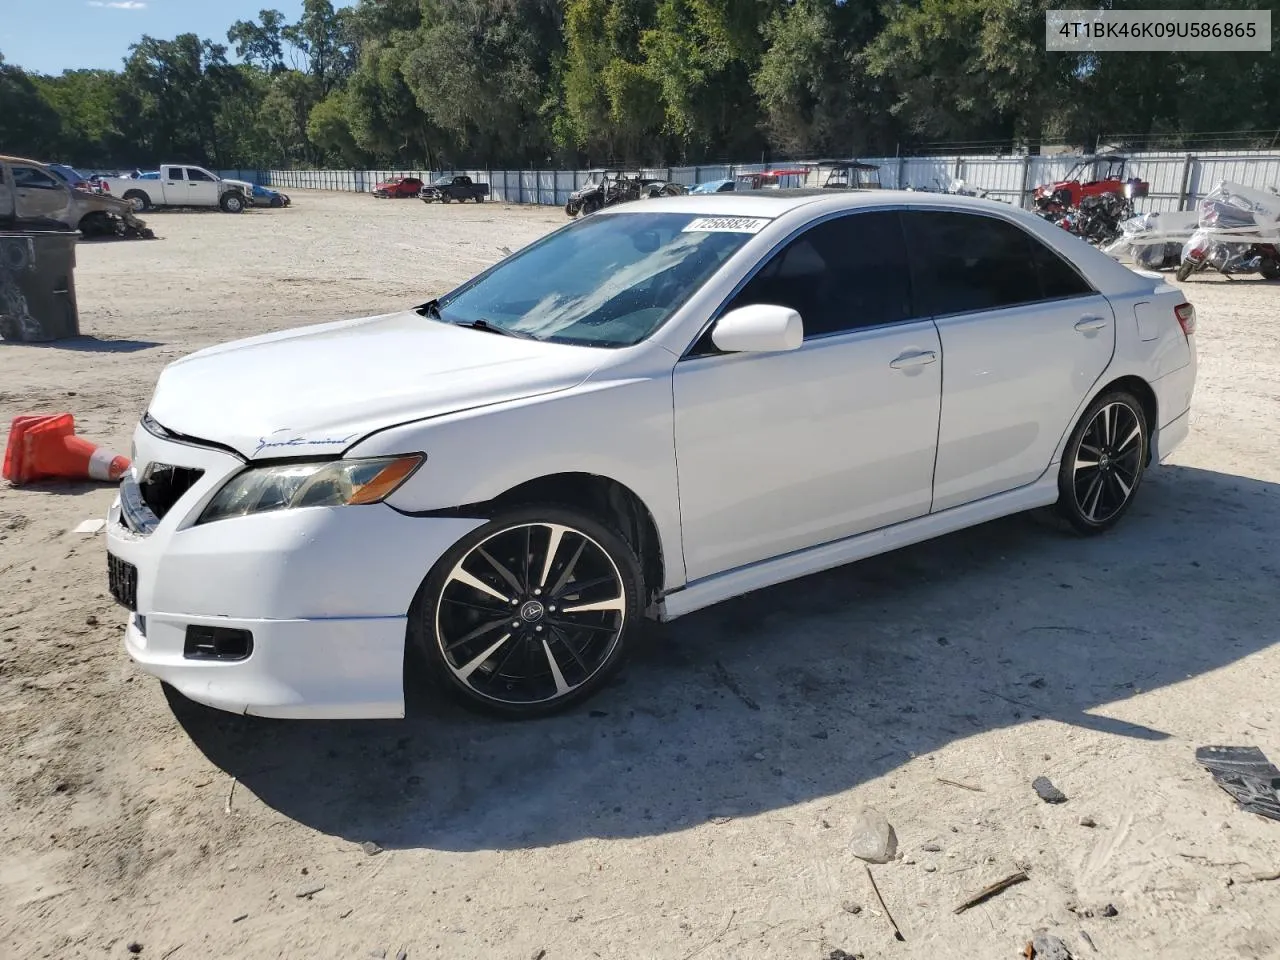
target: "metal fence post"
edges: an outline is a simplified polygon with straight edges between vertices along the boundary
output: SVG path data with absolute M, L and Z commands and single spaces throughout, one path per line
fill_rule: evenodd
M 896 182 L 895 185 L 897 189 L 904 189 L 904 182 L 905 158 L 899 156 L 897 160 Z
M 1188 198 L 1188 194 L 1192 165 L 1194 161 L 1193 155 L 1187 154 L 1184 160 L 1184 167 L 1180 193 L 1178 210 L 1183 212 L 1186 208 L 1186 202 Z
M 1027 195 L 1031 188 L 1028 183 L 1031 166 L 1031 155 L 1025 154 L 1022 161 L 1021 188 L 1019 195 L 1019 206 L 1025 208 L 1027 205 Z

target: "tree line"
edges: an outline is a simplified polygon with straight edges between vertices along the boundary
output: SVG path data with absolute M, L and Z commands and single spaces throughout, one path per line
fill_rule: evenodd
M 550 167 L 620 162 L 654 164 L 905 153 L 939 141 L 1021 145 L 1049 142 L 1090 146 L 1102 133 L 1172 143 L 1185 133 L 1280 130 L 1280 43 L 1269 53 L 1045 53 L 1045 14 L 1057 0 L 366 0 L 336 9 L 329 0 L 306 0 L 297 23 L 270 9 L 230 27 L 225 43 L 185 33 L 172 40 L 141 36 L 119 70 L 69 70 L 57 76 L 28 73 L 0 57 L 0 151 L 90 166 L 150 166 L 173 159 L 220 168 L 309 167 Z M 1095 7 L 1233 9 L 1234 0 L 1110 0 Z

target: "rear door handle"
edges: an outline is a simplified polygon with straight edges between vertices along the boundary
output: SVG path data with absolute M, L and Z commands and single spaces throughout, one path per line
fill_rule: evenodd
M 914 351 L 901 354 L 890 363 L 890 367 L 894 369 L 906 369 L 925 365 L 935 362 L 937 358 L 936 351 Z
M 1106 326 L 1107 322 L 1104 318 L 1096 316 L 1086 316 L 1077 321 L 1074 326 L 1075 330 L 1082 332 L 1091 332 L 1099 330 Z

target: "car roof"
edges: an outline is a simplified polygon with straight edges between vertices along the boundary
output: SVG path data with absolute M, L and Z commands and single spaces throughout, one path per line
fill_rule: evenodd
M 22 157 L 0 154 L 0 162 L 10 162 L 31 164 L 42 167 L 49 167 L 50 165 L 44 162 Z
M 771 190 L 764 193 L 755 191 L 714 194 L 685 194 L 677 196 L 653 198 L 609 208 L 600 212 L 609 215 L 621 215 L 631 212 L 661 212 L 694 213 L 722 216 L 748 216 L 775 218 L 803 206 L 823 202 L 824 212 L 898 205 L 909 203 L 913 206 L 936 206 L 972 208 L 976 212 L 998 210 L 1006 213 L 1021 209 L 996 201 L 958 195 L 887 189 L 838 189 L 809 187 Z

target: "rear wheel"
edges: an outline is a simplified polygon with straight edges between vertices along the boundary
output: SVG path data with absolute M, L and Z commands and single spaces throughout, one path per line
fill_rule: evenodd
M 468 706 L 517 718 L 544 715 L 564 708 L 596 692 L 622 662 L 627 639 L 642 614 L 643 582 L 639 560 L 620 534 L 569 508 L 547 505 L 516 508 L 503 512 L 464 538 L 442 557 L 422 584 L 411 613 L 411 631 L 435 678 Z
M 595 212 L 602 208 L 604 204 L 599 198 L 593 197 L 583 202 L 581 209 L 582 216 L 586 216 Z
M 137 190 L 130 190 L 123 195 L 123 199 L 130 203 L 135 213 L 147 212 L 151 206 L 150 198 L 145 192 Z
M 1114 526 L 1129 508 L 1143 479 L 1148 456 L 1149 428 L 1142 404 L 1132 395 L 1123 391 L 1110 391 L 1097 399 L 1089 406 L 1069 438 L 1060 465 L 1058 512 L 1078 531 L 1089 534 L 1100 533 Z
M 1280 279 L 1280 260 L 1267 258 L 1263 260 L 1260 265 L 1260 272 L 1263 278 L 1269 280 L 1275 280 Z

